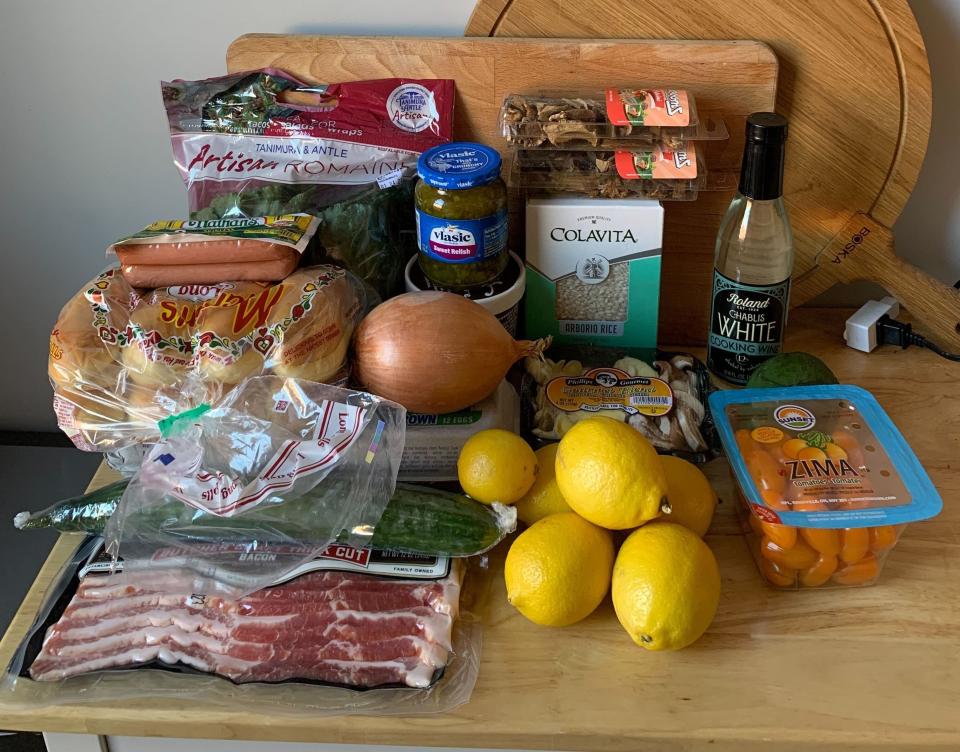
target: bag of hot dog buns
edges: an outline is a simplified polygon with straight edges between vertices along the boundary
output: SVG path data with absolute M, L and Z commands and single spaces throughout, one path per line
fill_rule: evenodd
M 375 301 L 367 286 L 346 270 L 329 264 L 302 268 L 276 284 L 247 281 L 174 285 L 149 290 L 132 287 L 115 266 L 96 277 L 64 306 L 51 335 L 48 373 L 54 389 L 54 406 L 59 425 L 79 449 L 105 452 L 159 440 L 158 420 L 201 404 L 215 405 L 227 391 L 249 377 L 269 374 L 337 385 L 345 384 L 349 369 L 347 351 L 355 326 Z

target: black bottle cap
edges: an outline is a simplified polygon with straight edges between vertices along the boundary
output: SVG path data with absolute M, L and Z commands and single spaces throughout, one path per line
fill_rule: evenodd
M 768 112 L 757 112 L 748 116 L 746 123 L 744 151 L 738 192 L 749 198 L 760 200 L 769 200 L 782 196 L 782 188 L 785 146 L 788 128 L 786 118 L 776 113 Z

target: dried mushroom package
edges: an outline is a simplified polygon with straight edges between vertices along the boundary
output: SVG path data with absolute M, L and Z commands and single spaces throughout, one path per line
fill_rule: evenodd
M 523 388 L 523 423 L 525 431 L 538 443 L 557 441 L 577 422 L 590 417 L 603 416 L 625 422 L 644 436 L 661 453 L 678 455 L 703 463 L 717 455 L 718 442 L 713 422 L 706 405 L 710 387 L 709 376 L 703 364 L 692 355 L 658 351 L 653 358 L 642 359 L 627 351 L 602 348 L 555 348 L 544 359 L 526 358 Z
M 684 140 L 717 140 L 727 138 L 728 134 L 723 120 L 699 115 L 693 95 L 685 90 L 673 88 L 651 88 L 631 89 L 609 88 L 604 92 L 595 92 L 582 96 L 547 93 L 533 94 L 511 94 L 506 97 L 500 111 L 501 131 L 507 142 L 522 148 L 614 148 L 620 145 L 654 144 L 662 142 L 674 147 Z
M 568 193 L 600 198 L 645 198 L 663 200 L 694 200 L 700 190 L 707 187 L 707 171 L 702 154 L 693 142 L 684 141 L 676 146 L 660 143 L 650 146 L 636 146 L 614 150 L 596 149 L 565 150 L 521 149 L 516 152 L 511 173 L 511 183 L 518 188 L 541 194 Z

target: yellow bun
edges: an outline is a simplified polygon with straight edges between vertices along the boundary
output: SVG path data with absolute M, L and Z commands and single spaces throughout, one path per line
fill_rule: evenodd
M 86 431 L 95 431 L 109 429 L 114 429 L 126 421 L 125 407 L 113 391 L 90 383 L 84 382 L 56 389 L 55 409 L 60 427 L 68 430 L 73 427 Z
M 238 383 L 248 377 L 257 375 L 261 372 L 263 365 L 263 358 L 247 345 L 238 359 L 220 348 L 201 348 L 198 357 L 198 370 L 201 376 L 205 379 L 227 384 Z
M 346 376 L 348 348 L 359 316 L 361 301 L 357 289 L 350 278 L 341 273 L 312 294 L 311 307 L 300 320 L 290 325 L 268 363 L 270 372 L 280 376 L 330 383 Z M 298 300 L 303 286 L 309 278 L 296 280 L 300 284 L 294 288 Z

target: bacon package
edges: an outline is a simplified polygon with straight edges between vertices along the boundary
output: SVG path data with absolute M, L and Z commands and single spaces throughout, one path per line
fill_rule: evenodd
M 344 383 L 348 375 L 347 351 L 354 328 L 372 302 L 363 284 L 349 272 L 332 264 L 301 268 L 278 284 L 240 281 L 193 285 L 174 285 L 145 291 L 131 286 L 115 267 L 99 275 L 76 294 L 63 308 L 51 334 L 48 373 L 54 388 L 54 407 L 59 425 L 78 448 L 90 451 L 111 451 L 158 440 L 157 420 L 207 401 L 214 406 L 227 391 L 249 377 L 266 374 L 307 379 L 328 384 Z
M 81 544 L 50 584 L 38 618 L 12 656 L 0 684 L 13 697 L 34 706 L 175 695 L 213 709 L 252 703 L 283 713 L 401 715 L 447 711 L 469 700 L 478 672 L 481 634 L 477 617 L 469 611 L 479 592 L 463 561 L 439 556 L 412 555 L 372 548 L 331 545 L 292 576 L 240 597 L 205 595 L 172 587 L 165 577 L 140 571 L 132 579 L 110 573 L 111 563 L 100 539 L 91 537 Z
M 443 79 L 386 79 L 335 84 L 309 85 L 275 69 L 265 69 L 203 80 L 163 82 L 162 91 L 170 129 L 175 162 L 188 189 L 190 218 L 200 220 L 307 212 L 321 217 L 319 237 L 327 253 L 370 283 L 385 297 L 401 291 L 404 262 L 416 252 L 414 240 L 412 182 L 419 153 L 451 139 L 454 101 L 454 81 Z

